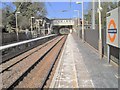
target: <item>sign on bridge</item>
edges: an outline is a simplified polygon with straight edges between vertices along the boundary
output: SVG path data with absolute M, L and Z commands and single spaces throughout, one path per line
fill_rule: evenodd
M 74 20 L 70 19 L 54 19 L 52 22 L 53 26 L 61 26 L 74 25 Z

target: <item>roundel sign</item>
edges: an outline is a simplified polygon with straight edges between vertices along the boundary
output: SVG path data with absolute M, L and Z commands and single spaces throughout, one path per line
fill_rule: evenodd
M 117 34 L 116 36 L 117 32 L 117 27 L 115 22 L 114 19 L 110 19 L 110 22 L 108 24 L 108 37 L 111 43 L 115 41 Z

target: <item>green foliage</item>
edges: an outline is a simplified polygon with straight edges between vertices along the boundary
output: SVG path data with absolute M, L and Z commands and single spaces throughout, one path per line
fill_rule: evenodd
M 102 19 L 102 27 L 106 27 L 106 13 L 111 10 L 116 8 L 117 7 L 117 3 L 109 2 L 105 2 L 103 3 L 102 4 L 102 9 L 103 7 L 101 14 L 102 12 L 102 17 L 101 15 Z
M 91 20 L 92 16 L 91 18 L 92 13 L 90 9 L 88 12 L 89 13 L 84 15 L 84 16 L 86 20 L 90 23 L 91 23 Z
M 105 27 L 106 25 L 106 13 L 111 10 L 116 8 L 118 5 L 117 4 L 119 3 L 115 2 L 114 3 L 112 2 L 102 2 L 101 5 L 102 9 L 103 8 L 101 12 L 102 23 L 102 27 Z M 92 20 L 91 16 L 92 14 L 91 9 L 87 12 L 89 13 L 85 15 L 86 19 L 90 24 L 91 22 L 91 18 Z M 96 3 L 96 7 L 97 6 L 96 8 L 95 21 L 97 25 L 99 21 L 99 16 L 97 11 L 98 5 L 98 3 Z
M 12 27 L 15 27 L 16 22 L 15 21 L 15 17 L 16 19 L 15 14 L 16 12 L 20 12 L 21 13 L 17 14 L 18 20 L 18 26 L 22 28 L 23 29 L 30 28 L 30 21 L 32 16 L 37 17 L 41 16 L 45 16 L 47 13 L 45 6 L 46 5 L 42 2 L 13 2 L 13 5 L 17 8 L 13 11 L 11 10 L 9 6 L 5 6 L 7 7 L 3 8 L 2 13 L 2 17 L 3 15 L 2 20 L 4 26 L 9 25 Z

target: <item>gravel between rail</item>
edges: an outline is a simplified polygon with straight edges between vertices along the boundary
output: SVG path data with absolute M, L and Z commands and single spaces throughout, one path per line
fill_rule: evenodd
M 57 37 L 49 41 L 44 44 L 37 46 L 37 47 L 30 50 L 16 57 L 11 59 L 5 63 L 2 63 L 0 66 L 1 68 L 2 66 L 2 71 L 0 71 L 0 73 L 4 73 L 2 72 L 6 71 L 11 67 L 12 67 L 18 63 L 24 60 L 26 59 L 24 58 L 26 58 L 33 54 L 39 50 L 47 45 L 53 41 L 59 38 L 60 37 Z
M 46 76 L 50 73 L 50 69 L 52 68 L 55 61 L 56 60 L 60 50 L 61 49 L 63 44 L 65 40 L 65 38 L 64 38 L 49 52 L 42 60 L 42 62 L 41 62 L 29 73 L 27 77 L 25 77 L 25 79 L 17 85 L 16 89 L 17 88 L 43 88 L 44 85 L 42 84 L 45 84 L 45 81 L 48 76 Z

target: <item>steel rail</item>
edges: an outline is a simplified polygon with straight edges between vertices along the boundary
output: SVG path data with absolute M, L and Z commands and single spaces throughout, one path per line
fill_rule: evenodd
M 14 89 L 25 77 L 30 73 L 28 72 L 31 72 L 40 61 L 53 49 L 64 37 L 63 37 L 55 43 L 48 51 L 43 54 L 45 55 L 43 55 L 38 59 L 40 60 L 38 60 L 32 65 L 24 72 L 23 72 L 21 76 L 14 81 L 7 89 L 8 90 Z
M 41 86 L 40 85 L 41 90 L 43 90 L 45 85 L 46 85 L 46 83 L 53 69 L 55 64 L 58 59 L 59 55 L 60 57 L 60 53 L 61 53 L 66 40 L 66 36 L 65 39 L 58 52 L 57 53 L 57 54 L 54 59 L 54 62 L 52 63 L 50 68 L 45 77 Z
M 39 50 L 43 48 L 58 38 L 55 38 L 55 39 L 47 43 L 41 47 L 36 50 L 32 52 L 28 55 L 22 58 L 18 61 L 7 67 L 0 72 L 0 74 L 6 71 L 10 68 L 22 61 L 26 58 L 33 54 Z

